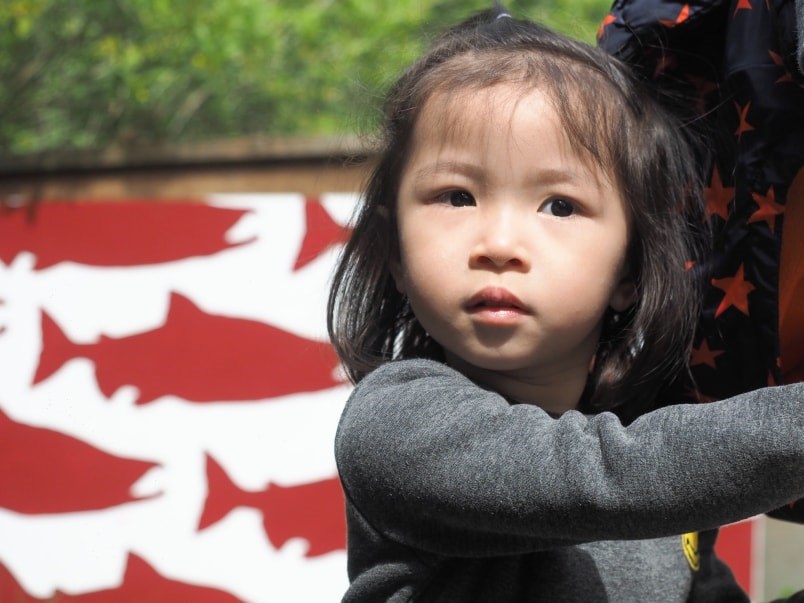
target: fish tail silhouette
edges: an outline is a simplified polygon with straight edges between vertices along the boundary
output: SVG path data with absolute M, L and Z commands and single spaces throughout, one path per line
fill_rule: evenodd
M 202 530 L 216 523 L 225 517 L 228 513 L 241 504 L 244 493 L 229 477 L 221 466 L 207 453 L 206 460 L 207 486 L 208 490 L 201 517 L 199 521 L 198 530 Z
M 47 379 L 69 360 L 79 355 L 78 350 L 79 346 L 69 340 L 57 323 L 47 314 L 47 313 L 42 312 L 41 326 L 42 330 L 42 349 L 37 370 L 33 381 L 33 385 Z

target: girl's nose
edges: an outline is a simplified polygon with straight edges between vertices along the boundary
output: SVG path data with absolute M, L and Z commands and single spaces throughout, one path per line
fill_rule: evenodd
M 528 271 L 530 267 L 530 259 L 525 245 L 522 220 L 517 218 L 514 212 L 489 212 L 480 220 L 478 237 L 470 255 L 470 263 L 473 267 L 506 270 Z

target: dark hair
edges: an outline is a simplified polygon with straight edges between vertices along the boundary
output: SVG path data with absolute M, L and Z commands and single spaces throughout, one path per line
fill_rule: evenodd
M 391 88 L 385 99 L 382 146 L 354 224 L 353 235 L 344 250 L 334 276 L 328 304 L 328 332 L 351 380 L 355 383 L 387 360 L 418 357 L 443 359 L 443 350 L 423 329 L 393 282 L 389 265 L 399 255 L 395 202 L 401 177 L 410 151 L 413 130 L 423 105 L 435 93 L 488 88 L 502 82 L 521 85 L 525 93 L 537 87 L 551 99 L 573 146 L 609 173 L 624 199 L 631 226 L 627 261 L 639 298 L 618 322 L 606 320 L 582 407 L 589 411 L 650 404 L 680 373 L 686 362 L 699 308 L 699 293 L 685 264 L 697 256 L 692 222 L 699 220 L 701 187 L 691 146 L 678 121 L 624 65 L 601 50 L 567 38 L 537 24 L 511 18 L 499 7 L 479 14 L 444 33 L 424 56 L 410 67 Z

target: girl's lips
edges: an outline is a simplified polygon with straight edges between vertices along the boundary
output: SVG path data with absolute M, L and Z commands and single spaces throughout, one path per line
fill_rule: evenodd
M 466 303 L 467 310 L 475 312 L 492 310 L 524 313 L 528 313 L 529 311 L 523 302 L 508 290 L 501 287 L 487 287 L 474 294 Z

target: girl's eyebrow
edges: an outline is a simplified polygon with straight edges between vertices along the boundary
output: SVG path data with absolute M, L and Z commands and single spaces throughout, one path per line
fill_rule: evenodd
M 471 179 L 480 181 L 485 179 L 485 174 L 483 168 L 477 165 L 471 163 L 459 161 L 439 161 L 427 165 L 415 171 L 414 175 L 414 179 L 418 181 L 436 175 L 444 173 L 459 174 L 467 177 Z
M 535 182 L 541 185 L 568 184 L 573 184 L 586 179 L 586 173 L 575 169 L 561 168 L 546 168 L 542 169 L 536 168 L 533 173 L 532 178 Z
M 443 173 L 463 175 L 475 181 L 484 182 L 487 178 L 484 168 L 475 164 L 461 161 L 439 161 L 427 165 L 415 171 L 413 175 L 415 180 L 419 181 Z M 588 175 L 575 169 L 563 168 L 541 168 L 535 167 L 529 179 L 536 184 L 543 185 L 569 184 L 588 181 Z

